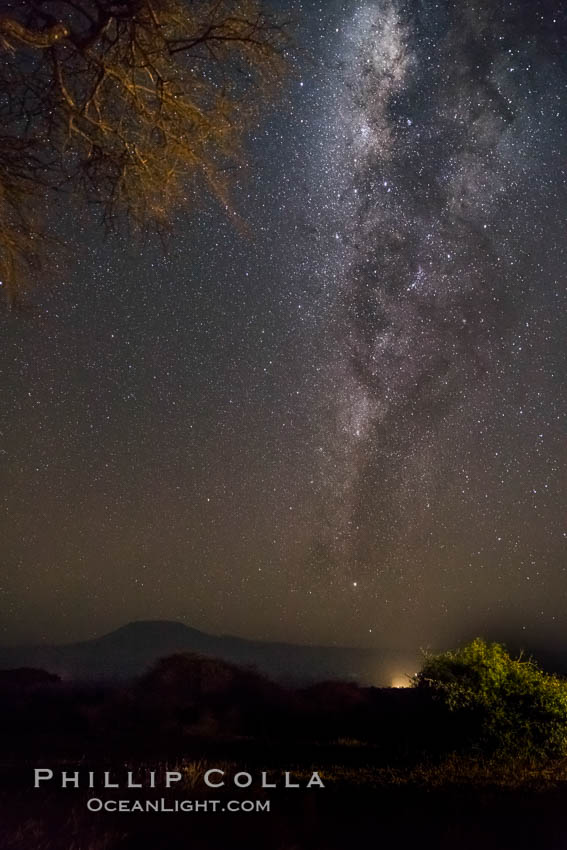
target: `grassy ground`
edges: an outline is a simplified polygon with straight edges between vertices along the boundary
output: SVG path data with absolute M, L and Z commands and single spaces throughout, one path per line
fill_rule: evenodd
M 542 767 L 527 764 L 508 766 L 452 757 L 436 764 L 426 763 L 403 768 L 372 765 L 372 751 L 347 741 L 333 749 L 334 763 L 322 754 L 324 789 L 235 790 L 232 786 L 220 793 L 204 787 L 200 778 L 209 766 L 225 770 L 228 776 L 238 770 L 257 771 L 257 752 L 247 763 L 242 754 L 237 761 L 200 758 L 169 762 L 169 769 L 180 768 L 185 782 L 171 791 L 100 791 L 51 789 L 35 791 L 30 787 L 34 764 L 3 765 L 0 804 L 0 848 L 8 850 L 158 850 L 163 847 L 196 850 L 345 850 L 354 844 L 401 848 L 434 847 L 444 850 L 508 850 L 560 850 L 567 847 L 567 762 L 558 762 Z M 196 800 L 270 800 L 270 812 L 129 813 L 117 814 L 88 812 L 85 801 L 94 794 L 102 798 L 163 797 L 168 801 L 185 798 Z M 274 775 L 288 769 L 297 777 L 307 778 L 317 765 L 317 748 L 305 760 L 276 761 Z M 129 766 L 160 771 L 164 765 L 148 762 Z M 353 749 L 358 756 L 358 766 L 352 762 Z M 336 758 L 342 750 L 345 759 Z M 75 767 L 65 763 L 67 771 Z
M 426 694 L 410 689 L 361 689 L 345 683 L 328 683 L 302 691 L 289 690 L 222 668 L 230 686 L 219 690 L 219 675 L 183 677 L 172 690 L 166 680 L 132 683 L 126 688 L 68 685 L 8 687 L 0 701 L 0 850 L 227 850 L 358 850 L 365 847 L 457 850 L 567 850 L 567 759 L 538 765 L 521 762 L 503 764 L 481 759 L 439 755 L 453 748 L 449 742 L 467 739 L 460 726 Z M 115 773 L 163 771 L 166 761 L 170 770 L 181 769 L 185 781 L 171 789 L 62 789 L 54 784 L 33 790 L 33 771 L 35 767 Z M 250 789 L 207 789 L 201 778 L 210 767 L 224 770 L 229 777 L 238 771 L 282 777 L 286 770 L 305 783 L 315 769 L 323 777 L 325 788 L 262 789 L 258 780 Z M 93 796 L 102 800 L 165 799 L 168 807 L 176 801 L 219 802 L 217 810 L 182 812 L 92 812 L 86 804 Z M 228 811 L 230 801 L 269 804 L 269 811 Z M 183 689 L 202 680 L 207 686 L 197 698 Z

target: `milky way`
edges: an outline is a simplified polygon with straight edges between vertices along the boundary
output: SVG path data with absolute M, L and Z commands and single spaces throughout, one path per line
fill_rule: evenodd
M 36 294 L 42 320 L 28 325 L 12 317 L 7 326 L 5 368 L 8 403 L 2 412 L 5 566 L 1 587 L 4 640 L 82 638 L 139 617 L 176 617 L 200 628 L 266 638 L 376 646 L 440 645 L 475 632 L 536 642 L 558 639 L 567 624 L 565 556 L 565 336 L 567 200 L 567 19 L 559 3 L 442 3 L 354 2 L 296 3 L 298 60 L 281 101 L 260 120 L 249 138 L 247 175 L 236 180 L 235 201 L 250 233 L 238 233 L 212 201 L 177 211 L 165 257 L 157 246 L 103 240 L 90 221 L 71 211 L 52 227 L 68 246 L 52 282 Z
M 563 183 L 563 171 L 549 175 L 550 164 L 562 168 L 557 120 L 562 116 L 565 84 L 555 58 L 561 24 L 554 13 L 503 6 L 430 8 L 382 2 L 352 5 L 337 30 L 340 60 L 328 78 L 324 102 L 323 217 L 341 245 L 338 254 L 322 274 L 335 280 L 338 291 L 336 353 L 331 355 L 337 424 L 329 489 L 336 494 L 334 539 L 339 568 L 350 582 L 361 573 L 368 588 L 390 594 L 397 581 L 404 591 L 393 591 L 402 610 L 419 610 L 432 580 L 438 582 L 439 616 L 447 616 L 451 598 L 462 581 L 464 597 L 475 582 L 476 564 L 460 564 L 442 550 L 452 543 L 445 516 L 463 521 L 458 508 L 469 502 L 471 442 L 480 437 L 489 447 L 495 421 L 525 417 L 525 410 L 503 409 L 502 382 L 507 394 L 522 381 L 523 351 L 536 352 L 547 329 L 537 326 L 541 306 L 533 301 L 534 277 L 556 275 L 564 263 L 562 246 L 552 241 L 555 256 L 545 258 L 544 233 L 535 210 L 561 209 L 557 182 Z M 493 541 L 503 543 L 498 528 L 514 522 L 512 505 L 503 508 L 501 492 L 491 493 L 477 509 L 484 521 L 492 510 Z M 528 582 L 542 575 L 515 554 L 522 547 L 512 535 L 507 538 L 508 569 Z M 487 478 L 484 489 L 494 488 L 490 473 L 500 455 L 495 444 L 475 464 Z M 483 586 L 496 587 L 502 580 L 503 556 L 491 554 Z M 525 462 L 525 447 L 508 458 L 497 490 L 506 490 L 510 469 Z M 536 427 L 540 388 L 532 387 L 531 425 Z M 541 430 L 552 428 L 549 408 L 539 407 Z M 448 506 L 441 492 L 449 483 L 457 487 Z M 509 609 L 517 602 L 502 597 L 491 602 Z M 539 160 L 543 150 L 550 161 L 544 171 Z M 523 514 L 521 492 L 512 504 Z M 493 548 L 489 537 L 480 552 Z M 536 366 L 538 372 L 546 371 L 543 359 Z M 553 279 L 552 296 L 561 295 Z

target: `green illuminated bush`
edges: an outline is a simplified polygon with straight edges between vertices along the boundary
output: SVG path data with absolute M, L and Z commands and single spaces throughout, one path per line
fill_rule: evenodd
M 415 687 L 429 690 L 454 715 L 456 734 L 456 749 L 470 749 L 498 757 L 540 759 L 567 755 L 567 680 L 542 672 L 531 659 L 512 658 L 502 645 L 477 638 L 460 649 L 426 657 L 423 668 L 416 678 Z

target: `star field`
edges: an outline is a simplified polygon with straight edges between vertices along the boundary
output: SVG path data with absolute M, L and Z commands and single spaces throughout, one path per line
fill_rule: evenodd
M 247 143 L 247 166 L 234 182 L 235 205 L 247 226 L 243 234 L 214 202 L 188 191 L 186 207 L 177 211 L 165 252 L 150 240 L 140 245 L 120 236 L 104 239 L 89 217 L 71 204 L 52 230 L 64 243 L 34 294 L 38 310 L 32 318 L 7 317 L 4 332 L 0 460 L 4 469 L 0 613 L 3 642 L 69 640 L 99 634 L 134 618 L 177 618 L 204 630 L 299 642 L 401 647 L 439 646 L 473 633 L 556 643 L 566 627 L 565 429 L 567 148 L 567 16 L 560 3 L 436 3 L 354 2 L 296 3 L 298 58 L 283 96 L 258 122 Z

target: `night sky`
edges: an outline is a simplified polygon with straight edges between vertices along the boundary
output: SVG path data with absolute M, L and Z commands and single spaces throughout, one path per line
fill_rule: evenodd
M 560 2 L 444 2 L 296 2 L 298 60 L 281 96 L 254 128 L 247 145 L 247 166 L 235 176 L 234 203 L 247 227 L 238 229 L 217 203 L 195 188 L 175 216 L 165 254 L 157 241 L 104 236 L 73 202 L 52 214 L 52 233 L 63 241 L 32 293 L 37 313 L 2 317 L 0 638 L 3 643 L 75 640 L 99 635 L 133 619 L 179 619 L 196 628 L 254 638 L 392 648 L 441 647 L 473 634 L 560 644 L 567 628 L 565 324 L 567 255 L 567 12 Z

